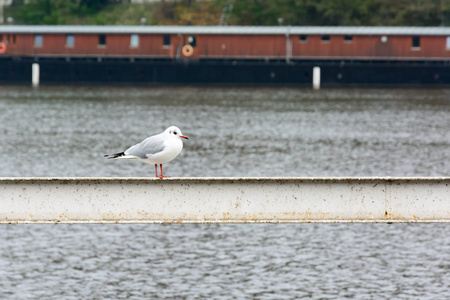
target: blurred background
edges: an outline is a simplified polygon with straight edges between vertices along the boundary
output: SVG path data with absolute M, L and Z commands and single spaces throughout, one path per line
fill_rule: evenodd
M 421 0 L 413 1 L 363 0 L 343 1 L 323 0 L 319 1 L 299 0 L 276 0 L 272 1 L 258 0 L 242 0 L 238 1 L 228 0 L 203 1 L 187 0 L 81 0 L 73 1 L 51 0 L 1 0 L 0 4 L 4 5 L 4 19 L 17 24 L 44 25 L 141 25 L 141 18 L 145 18 L 148 25 L 218 25 L 222 14 L 228 15 L 227 19 L 229 25 L 273 26 L 278 25 L 347 26 L 448 26 L 450 21 L 450 0 L 434 1 Z

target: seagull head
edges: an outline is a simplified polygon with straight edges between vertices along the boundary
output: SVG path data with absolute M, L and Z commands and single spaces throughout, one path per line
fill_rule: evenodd
M 165 130 L 165 133 L 171 136 L 172 137 L 177 138 L 188 139 L 188 137 L 183 135 L 178 127 L 174 126 L 171 126 Z

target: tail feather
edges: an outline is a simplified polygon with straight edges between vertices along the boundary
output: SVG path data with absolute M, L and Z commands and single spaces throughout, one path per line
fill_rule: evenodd
M 104 155 L 104 157 L 108 158 L 109 159 L 113 159 L 118 158 L 125 155 L 125 153 L 123 152 L 119 152 L 121 153 L 109 154 Z

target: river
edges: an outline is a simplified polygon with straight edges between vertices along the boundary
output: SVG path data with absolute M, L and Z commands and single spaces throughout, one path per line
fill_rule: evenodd
M 0 177 L 71 176 L 139 177 L 154 176 L 154 167 L 139 162 L 105 160 L 103 154 L 121 151 L 151 135 L 161 132 L 170 125 L 176 125 L 189 137 L 180 156 L 165 166 L 164 174 L 175 177 L 227 176 L 450 176 L 450 89 L 325 89 L 319 90 L 288 88 L 53 86 L 0 86 Z M 38 225 L 5 225 L 0 225 L 0 290 L 6 299 L 343 299 L 450 299 L 450 240 L 448 224 L 232 224 Z

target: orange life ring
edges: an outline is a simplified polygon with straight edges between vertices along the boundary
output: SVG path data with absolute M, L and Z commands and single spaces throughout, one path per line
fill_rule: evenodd
M 3 42 L 0 42 L 0 54 L 1 54 L 5 53 L 7 49 L 7 45 Z
M 184 45 L 182 49 L 182 54 L 187 57 L 191 56 L 193 54 L 194 50 L 192 46 L 188 44 L 186 45 Z

